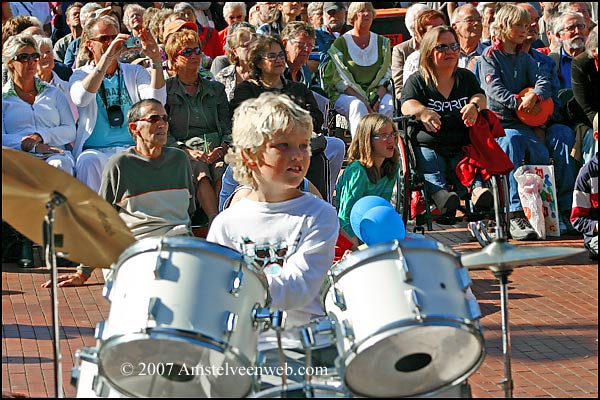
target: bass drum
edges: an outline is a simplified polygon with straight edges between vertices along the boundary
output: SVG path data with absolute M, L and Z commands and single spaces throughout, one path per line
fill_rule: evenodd
M 468 272 L 461 264 L 458 255 L 437 242 L 426 240 L 409 240 L 384 243 L 356 252 L 332 267 L 321 291 L 321 298 L 324 308 L 335 325 L 337 345 L 340 356 L 340 374 L 349 390 L 356 395 L 372 397 L 393 397 L 416 396 L 434 392 L 463 381 L 483 363 L 485 351 L 483 336 L 478 320 L 481 316 L 478 305 L 471 292 Z
M 136 397 L 243 397 L 251 391 L 252 377 L 236 373 L 240 367 L 250 367 L 255 359 L 259 333 L 266 328 L 265 323 L 256 321 L 255 314 L 269 306 L 268 285 L 263 273 L 236 251 L 201 239 L 184 237 L 145 238 L 128 248 L 113 267 L 113 277 L 106 282 L 105 295 L 111 303 L 109 318 L 97 328 L 97 336 L 100 340 L 98 359 L 99 374 L 121 392 Z

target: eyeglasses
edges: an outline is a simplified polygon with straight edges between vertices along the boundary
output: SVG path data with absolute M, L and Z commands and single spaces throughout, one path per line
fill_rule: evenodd
M 90 38 L 91 41 L 95 41 L 103 43 L 109 43 L 113 41 L 117 36 L 118 35 L 101 35 L 95 38 Z
M 372 135 L 372 138 L 375 140 L 395 140 L 397 137 L 399 135 L 395 132 L 391 134 L 380 134 Z
M 193 48 L 186 48 L 177 52 L 176 54 L 178 55 L 182 55 L 187 58 L 191 57 L 193 54 L 198 55 L 202 54 L 201 53 L 201 49 L 200 47 L 197 47 Z
M 302 42 L 298 40 L 291 40 L 291 44 L 292 43 L 296 44 L 299 48 L 304 49 L 311 50 L 315 45 L 314 43 L 310 43 Z
M 455 42 L 448 45 L 444 44 L 441 44 L 434 47 L 434 49 L 438 51 L 439 52 L 443 52 L 445 53 L 449 51 L 458 51 L 460 48 L 460 44 L 456 42 Z
M 23 53 L 19 54 L 14 57 L 14 60 L 19 62 L 22 63 L 29 63 L 32 59 L 32 61 L 37 62 L 40 60 L 40 54 L 36 52 L 30 54 L 28 53 Z
M 169 123 L 169 116 L 167 115 L 151 115 L 150 117 L 142 118 L 141 118 L 136 121 L 143 121 L 148 122 L 152 124 L 156 124 L 157 122 L 162 121 L 165 123 Z
M 480 18 L 466 18 L 466 19 L 459 21 L 456 22 L 464 22 L 468 24 L 481 23 L 482 21 L 482 19 Z
M 584 24 L 576 24 L 563 28 L 562 32 L 563 31 L 574 32 L 576 29 L 580 31 L 581 31 L 587 26 Z
M 263 58 L 268 60 L 271 61 L 275 61 L 278 59 L 284 59 L 284 61 L 286 57 L 286 53 L 283 51 L 279 53 L 267 53 Z

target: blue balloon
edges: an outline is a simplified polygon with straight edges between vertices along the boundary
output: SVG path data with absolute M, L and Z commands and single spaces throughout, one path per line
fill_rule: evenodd
M 356 235 L 360 237 L 360 224 L 362 220 L 365 213 L 369 210 L 375 207 L 380 206 L 386 206 L 392 208 L 391 202 L 381 197 L 371 195 L 363 197 L 357 201 L 352 208 L 350 215 L 350 221 L 352 229 Z
M 405 227 L 402 219 L 393 207 L 389 206 L 378 206 L 369 210 L 364 214 L 361 222 L 359 231 L 360 233 L 359 238 L 369 246 L 394 240 L 403 240 L 406 235 Z

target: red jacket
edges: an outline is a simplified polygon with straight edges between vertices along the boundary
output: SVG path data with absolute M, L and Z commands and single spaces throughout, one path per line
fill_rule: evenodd
M 456 173 L 459 179 L 464 186 L 469 187 L 474 180 L 477 173 L 480 173 L 484 181 L 489 179 L 493 175 L 506 175 L 515 167 L 506 154 L 494 139 L 505 136 L 505 132 L 498 119 L 494 113 L 488 110 L 482 110 L 478 117 L 476 123 L 469 129 L 470 144 L 462 148 L 466 156 L 460 160 L 456 167 Z

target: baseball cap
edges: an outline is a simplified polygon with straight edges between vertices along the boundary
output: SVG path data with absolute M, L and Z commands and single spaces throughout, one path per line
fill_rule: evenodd
M 178 31 L 184 27 L 187 27 L 191 29 L 196 32 L 198 28 L 196 24 L 192 22 L 188 21 L 180 20 L 176 20 L 169 22 L 165 27 L 163 33 L 163 38 L 166 40 L 170 34 L 171 34 Z
M 326 2 L 324 3 L 323 4 L 323 10 L 326 14 L 329 11 L 335 11 L 344 10 L 345 6 L 343 2 Z
M 554 110 L 554 104 L 551 98 L 548 98 L 538 103 L 541 108 L 541 110 L 536 114 L 531 113 L 520 110 L 516 110 L 517 117 L 525 124 L 532 127 L 536 127 L 545 124 L 548 119 L 552 114 Z M 530 87 L 522 90 L 519 94 L 522 98 L 523 97 L 532 92 L 535 88 Z

